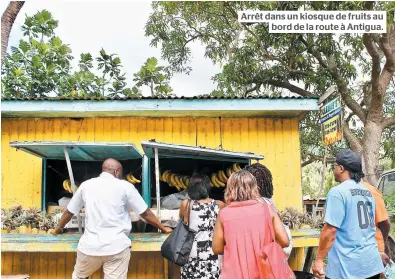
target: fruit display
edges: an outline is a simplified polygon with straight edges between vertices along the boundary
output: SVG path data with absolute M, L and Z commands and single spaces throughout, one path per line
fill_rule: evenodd
M 210 180 L 213 187 L 225 187 L 227 182 L 227 181 L 232 174 L 232 173 L 237 172 L 241 170 L 241 168 L 238 163 L 233 163 L 231 167 L 228 167 L 225 171 L 221 170 L 211 174 L 210 176 Z
M 128 173 L 126 176 L 126 180 L 131 183 L 134 184 L 142 183 L 140 182 L 142 181 L 134 177 L 132 173 Z M 70 179 L 67 179 L 63 181 L 63 187 L 67 192 L 72 193 L 72 187 Z M 76 186 L 77 190 L 79 186 L 77 184 Z
M 283 210 L 279 212 L 279 216 L 285 225 L 289 226 L 290 229 L 318 229 L 322 228 L 324 223 L 323 216 L 315 215 L 305 212 L 301 212 L 296 209 L 297 208 L 291 207 L 287 207 Z
M 31 227 L 29 221 L 28 214 L 26 211 L 22 211 L 22 212 L 17 218 L 16 216 L 16 221 L 19 227 L 19 228 L 18 232 L 21 234 L 25 234 L 30 233 Z
M 173 173 L 169 170 L 167 170 L 160 174 L 160 181 L 165 182 L 171 187 L 174 187 L 179 191 L 183 190 L 187 188 L 189 184 L 190 177 L 188 176 L 176 175 L 178 174 Z
M 134 184 L 141 183 L 141 180 L 139 180 L 132 175 L 132 173 L 128 173 L 126 176 L 126 180 L 131 183 Z
M 23 209 L 22 206 L 14 206 L 10 209 L 1 209 L 1 217 L 2 233 L 17 234 L 49 234 L 55 228 L 56 222 L 54 213 L 48 214 L 42 211 L 37 208 L 33 207 L 27 209 Z
M 187 188 L 189 184 L 190 176 L 187 176 L 174 173 L 170 170 L 167 170 L 160 174 L 160 181 L 167 183 L 171 187 L 175 187 L 179 191 L 183 190 Z M 226 186 L 226 183 L 232 173 L 236 172 L 241 170 L 241 169 L 238 163 L 235 163 L 230 167 L 225 170 L 220 170 L 213 173 L 209 176 L 212 187 L 216 187 L 218 188 Z
M 70 179 L 67 179 L 63 181 L 63 186 L 64 190 L 65 190 L 70 193 L 72 193 L 72 187 Z M 78 185 L 76 185 L 77 190 L 78 189 Z
M 43 234 L 47 233 L 50 234 L 55 227 L 56 225 L 53 218 L 52 219 L 52 215 L 49 215 L 44 212 L 41 215 L 40 221 L 39 224 L 39 234 Z

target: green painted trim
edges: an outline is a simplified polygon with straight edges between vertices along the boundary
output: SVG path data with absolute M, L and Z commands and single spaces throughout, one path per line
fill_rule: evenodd
M 209 99 L 142 100 L 105 100 L 101 101 L 83 100 L 74 101 L 70 100 L 54 101 L 43 100 L 39 101 L 12 101 L 6 100 L 2 101 L 2 109 L 1 113 L 2 117 L 113 117 L 162 117 L 166 116 L 175 117 L 255 117 L 264 116 L 269 117 L 286 118 L 295 117 L 306 111 L 314 111 L 319 110 L 317 99 L 305 99 L 221 99 L 217 100 Z
M 213 161 L 220 161 L 236 163 L 241 163 L 246 164 L 248 163 L 248 159 L 236 158 L 225 158 L 219 157 L 222 155 L 218 155 L 218 157 L 204 157 L 204 155 L 198 156 L 200 155 L 194 155 L 174 154 L 164 154 L 164 152 L 161 153 L 163 154 L 159 153 L 159 159 L 181 158 L 186 159 L 196 159 Z
M 151 207 L 150 179 L 150 162 L 149 158 L 145 155 L 143 157 L 143 162 L 142 171 L 143 169 L 142 176 L 143 174 L 142 181 L 143 181 L 142 188 L 142 193 L 144 201 L 147 203 L 148 207 Z
M 47 235 L 11 234 L 1 234 L 1 251 L 4 252 L 75 252 L 77 248 L 81 234 L 65 234 L 56 236 L 45 234 Z M 153 233 L 135 233 L 128 235 L 132 243 L 131 251 L 161 251 L 161 247 L 166 238 L 170 235 L 167 234 Z M 317 247 L 320 235 L 320 230 L 314 229 L 310 229 L 308 230 L 291 230 L 294 247 Z
M 108 158 L 117 158 L 118 160 L 141 159 L 143 155 L 136 146 L 132 143 L 108 142 L 87 142 L 65 141 L 21 141 L 23 142 L 14 141 L 10 142 L 10 146 L 24 151 L 31 154 L 42 158 L 58 160 L 64 160 L 64 147 L 68 148 L 70 160 L 73 161 L 102 161 Z
M 46 201 L 47 177 L 47 159 L 42 159 L 42 195 L 41 208 L 42 210 L 46 210 Z
M 36 235 L 6 234 L 2 234 L 1 249 L 2 252 L 75 252 L 77 249 L 79 240 L 81 236 L 80 234 L 65 234 L 56 236 L 48 235 Z M 168 234 L 150 233 L 134 233 L 129 235 L 129 237 L 132 243 L 131 251 L 160 251 L 164 241 L 168 236 Z
M 207 160 L 240 162 L 243 163 L 248 163 L 248 159 L 264 159 L 264 156 L 251 153 L 229 151 L 227 150 L 207 148 L 186 145 L 174 144 L 152 141 L 143 141 L 141 144 L 143 148 L 145 154 L 150 158 L 154 158 L 154 149 L 157 148 L 159 158 L 187 158 Z

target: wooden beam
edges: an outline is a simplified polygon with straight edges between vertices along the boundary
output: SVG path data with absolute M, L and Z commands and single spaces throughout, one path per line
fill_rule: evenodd
M 67 166 L 71 184 L 72 188 L 73 195 L 74 195 L 76 191 L 76 187 L 72 169 L 71 164 L 71 162 L 69 156 L 68 149 L 65 145 L 64 150 L 64 152 Z M 81 216 L 80 213 L 77 213 L 77 217 L 78 227 L 79 233 L 83 233 L 82 232 Z
M 161 217 L 160 202 L 160 187 L 159 174 L 160 176 L 159 169 L 159 161 L 158 148 L 154 148 L 155 158 L 155 173 L 156 187 L 156 191 L 157 209 L 157 216 L 159 220 L 160 221 L 161 221 Z M 158 231 L 160 232 L 159 228 Z
M 18 234 L 2 234 L 1 248 L 2 252 L 74 252 L 76 251 L 81 234 L 64 234 L 56 236 L 47 234 L 43 235 L 34 235 L 28 234 L 24 235 Z M 160 234 L 156 233 L 133 233 L 129 235 L 132 243 L 131 251 L 161 251 L 161 247 L 166 238 L 170 235 L 166 234 Z M 310 230 L 291 230 L 292 240 L 295 248 L 314 247 L 318 247 L 319 242 L 320 230 L 316 229 L 312 229 Z
M 332 86 L 328 88 L 324 94 L 319 98 L 318 103 L 321 104 L 330 96 L 335 92 L 337 91 L 337 89 L 336 85 L 332 85 Z
M 73 101 L 69 100 L 57 101 L 39 100 L 41 101 L 15 101 L 3 100 L 1 113 L 2 117 L 70 117 L 74 118 L 95 117 L 233 117 L 242 116 L 246 117 L 261 116 L 284 118 L 290 118 L 299 116 L 303 111 L 315 111 L 319 110 L 317 99 L 313 98 L 309 99 L 286 98 L 270 99 L 199 99 L 187 100 L 183 99 L 169 100 L 109 100 L 101 101 L 83 100 Z
M 310 272 L 312 266 L 313 260 L 313 253 L 316 248 L 312 247 L 308 247 L 306 256 L 303 269 L 303 272 Z

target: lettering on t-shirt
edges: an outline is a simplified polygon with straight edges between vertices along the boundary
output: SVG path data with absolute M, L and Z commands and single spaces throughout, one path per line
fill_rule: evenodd
M 372 193 L 368 190 L 360 189 L 350 189 L 351 195 L 354 196 L 363 196 L 372 197 Z

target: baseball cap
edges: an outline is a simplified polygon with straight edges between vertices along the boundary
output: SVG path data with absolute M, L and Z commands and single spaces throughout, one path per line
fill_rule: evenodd
M 345 169 L 354 173 L 362 173 L 362 162 L 361 157 L 359 154 L 348 149 L 347 149 L 340 151 L 336 158 L 336 160 L 337 164 L 342 165 Z

